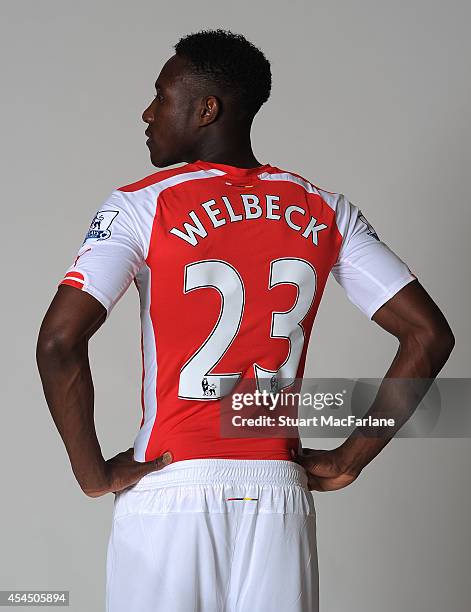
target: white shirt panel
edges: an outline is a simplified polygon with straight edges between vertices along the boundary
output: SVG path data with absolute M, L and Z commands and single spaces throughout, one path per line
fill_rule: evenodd
M 332 269 L 332 273 L 337 282 L 343 287 L 349 300 L 354 304 L 370 319 L 377 310 L 407 284 L 417 278 L 411 271 L 405 262 L 384 243 L 380 239 L 359 208 L 347 200 L 343 194 L 330 194 L 329 206 L 335 203 L 337 226 L 343 238 L 338 258 Z
M 117 302 L 126 291 L 144 262 L 146 246 L 143 241 L 143 232 L 136 222 L 136 210 L 127 194 L 115 189 L 98 210 L 90 225 L 82 245 L 79 250 L 74 264 L 68 269 L 62 282 L 67 279 L 76 286 L 89 293 L 104 305 L 107 311 L 107 317 Z

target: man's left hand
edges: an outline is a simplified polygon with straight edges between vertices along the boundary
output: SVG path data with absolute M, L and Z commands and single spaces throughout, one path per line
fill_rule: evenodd
M 301 454 L 294 455 L 293 460 L 301 465 L 305 468 L 308 475 L 308 486 L 309 490 L 325 491 L 334 491 L 345 487 L 352 483 L 359 475 L 361 471 L 354 470 L 345 466 L 337 449 L 329 450 L 319 450 L 303 448 Z

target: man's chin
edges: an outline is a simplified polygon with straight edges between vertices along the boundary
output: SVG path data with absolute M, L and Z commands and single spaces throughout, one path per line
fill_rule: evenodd
M 162 168 L 167 167 L 174 164 L 179 163 L 168 159 L 162 158 L 157 157 L 155 153 L 151 152 L 150 156 L 150 160 L 152 165 L 157 168 Z
M 156 157 L 154 153 L 153 155 L 151 152 L 150 159 L 151 163 L 154 167 L 161 168 L 169 164 L 167 164 L 162 160 Z

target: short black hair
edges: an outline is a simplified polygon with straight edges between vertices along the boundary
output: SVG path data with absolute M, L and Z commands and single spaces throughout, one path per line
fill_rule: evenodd
M 188 60 L 195 74 L 217 85 L 225 91 L 229 91 L 236 99 L 238 105 L 247 117 L 252 118 L 269 98 L 271 89 L 271 74 L 270 63 L 261 50 L 246 39 L 243 35 L 222 29 L 209 29 L 190 34 L 180 39 L 174 47 L 176 54 Z

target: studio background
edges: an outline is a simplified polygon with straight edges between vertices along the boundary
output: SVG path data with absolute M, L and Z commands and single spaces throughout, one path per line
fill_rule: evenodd
M 105 562 L 114 496 L 88 499 L 76 483 L 63 445 L 45 404 L 34 355 L 38 329 L 60 279 L 74 258 L 95 211 L 113 189 L 157 171 L 150 163 L 141 115 L 154 93 L 154 81 L 181 36 L 201 29 L 221 27 L 242 33 L 263 50 L 273 66 L 273 94 L 254 120 L 252 146 L 259 161 L 297 172 L 323 189 L 343 193 L 364 212 L 383 240 L 406 262 L 445 313 L 456 337 L 456 347 L 440 376 L 470 377 L 469 276 L 470 71 L 469 2 L 425 0 L 406 2 L 370 1 L 210 2 L 130 2 L 45 0 L 1 3 L 2 127 L 2 372 L 0 550 L 0 589 L 69 589 L 72 612 L 104 610 Z M 397 439 L 388 445 L 352 486 L 338 492 L 313 494 L 316 503 L 322 612 L 467 612 L 471 607 L 469 584 L 471 496 L 469 490 L 470 440 Z M 131 446 L 140 422 L 140 333 L 138 295 L 132 285 L 90 344 L 97 431 L 106 458 Z M 311 336 L 305 377 L 383 377 L 395 354 L 398 342 L 355 308 L 331 276 Z M 305 446 L 337 447 L 339 440 L 303 440 Z

